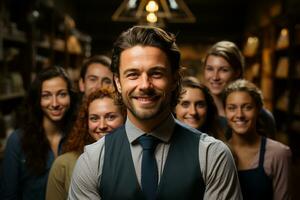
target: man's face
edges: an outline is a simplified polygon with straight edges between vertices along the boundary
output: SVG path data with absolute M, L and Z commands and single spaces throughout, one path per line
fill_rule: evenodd
M 146 126 L 152 128 L 162 121 L 166 115 L 170 112 L 170 100 L 171 94 L 174 89 L 176 84 L 174 84 L 170 64 L 166 55 L 163 51 L 158 48 L 149 46 L 144 47 L 140 46 L 135 46 L 125 50 L 121 53 L 120 58 L 119 77 L 115 77 L 117 88 L 122 95 L 123 100 L 127 108 L 129 118 L 135 125 L 144 130 Z
M 84 92 L 85 96 L 87 96 L 92 92 L 99 88 L 104 87 L 111 87 L 113 86 L 112 82 L 113 78 L 113 75 L 109 68 L 99 63 L 93 63 L 88 66 L 84 79 L 85 80 L 80 79 L 79 83 L 79 87 L 81 92 Z

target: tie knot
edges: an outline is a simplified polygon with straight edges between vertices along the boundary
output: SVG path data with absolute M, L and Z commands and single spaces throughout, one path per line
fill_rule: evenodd
M 140 136 L 138 139 L 139 142 L 143 149 L 144 150 L 154 150 L 156 148 L 156 144 L 157 145 L 159 140 L 152 136 L 148 135 L 142 135 L 144 136 Z

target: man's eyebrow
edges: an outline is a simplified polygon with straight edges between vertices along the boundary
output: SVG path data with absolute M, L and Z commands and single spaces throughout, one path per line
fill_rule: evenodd
M 153 67 L 147 71 L 149 71 L 149 72 L 157 70 L 163 71 L 167 71 L 168 69 L 165 67 L 160 65 L 156 65 L 158 66 Z M 131 68 L 124 70 L 123 74 L 125 74 L 131 72 L 136 72 L 141 71 L 137 68 Z
M 138 72 L 139 70 L 135 68 L 131 68 L 124 70 L 123 74 L 125 74 L 131 72 Z
M 112 80 L 110 77 L 106 76 L 101 78 L 106 80 L 107 79 Z
M 163 71 L 167 71 L 168 69 L 166 67 L 160 66 L 156 66 L 152 68 L 148 71 L 160 70 Z
M 111 81 L 112 83 L 112 79 L 106 76 L 107 77 L 102 77 L 101 82 L 107 81 Z

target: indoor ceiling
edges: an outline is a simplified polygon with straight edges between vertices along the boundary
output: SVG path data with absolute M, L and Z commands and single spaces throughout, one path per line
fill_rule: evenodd
M 196 17 L 196 23 L 190 24 L 171 24 L 167 23 L 165 28 L 177 35 L 177 39 L 179 43 L 211 43 L 221 39 L 227 39 L 239 42 L 243 36 L 245 23 L 246 7 L 247 9 L 246 1 L 236 0 L 184 0 L 185 2 Z M 77 28 L 85 33 L 89 34 L 93 40 L 93 51 L 99 51 L 110 48 L 113 42 L 120 32 L 135 24 L 132 23 L 114 22 L 110 19 L 114 12 L 122 2 L 122 0 L 74 0 L 70 2 L 74 10 L 72 11 L 76 22 Z M 63 1 L 56 1 L 61 5 Z

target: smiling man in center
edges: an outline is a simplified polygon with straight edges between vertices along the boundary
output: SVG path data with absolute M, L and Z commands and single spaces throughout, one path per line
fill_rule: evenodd
M 127 119 L 125 125 L 91 145 L 87 146 L 85 151 L 78 160 L 74 171 L 69 194 L 69 199 L 145 199 L 149 200 L 160 199 L 242 199 L 235 166 L 232 155 L 224 143 L 194 129 L 186 126 L 175 120 L 171 112 L 176 104 L 180 93 L 181 72 L 180 59 L 180 52 L 175 42 L 175 37 L 159 28 L 147 26 L 134 26 L 121 34 L 114 44 L 111 69 L 114 74 L 114 81 L 127 109 Z

